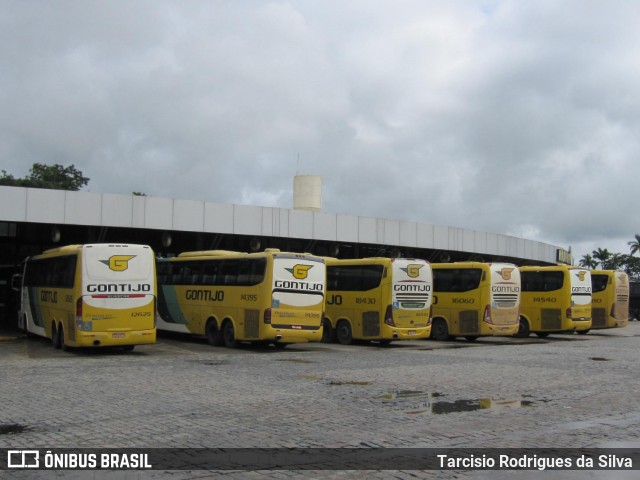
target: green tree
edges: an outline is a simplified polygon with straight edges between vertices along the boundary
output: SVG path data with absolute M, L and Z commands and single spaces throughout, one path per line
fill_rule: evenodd
M 611 253 L 606 248 L 604 249 L 599 248 L 596 250 L 592 251 L 592 255 L 593 259 L 597 262 L 596 265 L 602 267 L 600 268 L 604 268 L 603 265 L 605 265 L 609 260 L 611 256 Z
M 639 252 L 640 250 L 640 234 L 635 234 L 635 240 L 628 242 L 628 244 L 630 247 L 630 254 L 633 255 Z
M 612 253 L 606 260 L 602 262 L 601 267 L 604 270 L 622 270 L 627 265 L 629 256 L 630 255 L 618 253 Z
M 583 267 L 591 269 L 595 269 L 598 265 L 598 262 L 589 254 L 585 254 L 579 262 L 579 265 Z
M 34 163 L 30 170 L 29 175 L 23 179 L 15 178 L 2 169 L 2 176 L 0 176 L 0 185 L 11 186 L 17 186 L 35 188 L 46 188 L 51 189 L 76 191 L 87 185 L 90 179 L 83 176 L 82 172 L 76 169 L 73 164 L 67 167 L 58 164 L 50 165 L 46 165 L 38 163 Z
M 627 257 L 627 262 L 624 267 L 624 271 L 628 274 L 631 279 L 640 279 L 640 258 L 629 255 Z

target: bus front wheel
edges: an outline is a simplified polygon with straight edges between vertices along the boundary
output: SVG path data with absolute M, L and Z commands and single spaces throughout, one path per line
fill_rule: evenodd
M 445 341 L 449 339 L 449 333 L 447 323 L 442 319 L 437 319 L 433 321 L 431 334 L 431 338 L 437 341 Z
M 528 321 L 524 318 L 521 317 L 520 319 L 518 332 L 514 335 L 519 338 L 524 338 L 529 337 L 530 333 L 530 329 Z
M 238 342 L 235 338 L 235 331 L 233 323 L 231 321 L 227 321 L 223 327 L 223 337 L 224 345 L 228 348 L 237 348 Z
M 338 342 L 343 345 L 348 345 L 352 343 L 352 330 L 350 325 L 348 321 L 343 320 L 338 323 L 336 330 L 336 334 Z

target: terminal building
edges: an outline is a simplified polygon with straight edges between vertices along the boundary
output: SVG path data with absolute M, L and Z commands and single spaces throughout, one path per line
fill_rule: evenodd
M 516 237 L 461 228 L 393 219 L 367 217 L 323 212 L 321 208 L 321 182 L 319 177 L 305 175 L 294 178 L 294 209 L 231 204 L 147 196 L 0 186 L 0 324 L 14 321 L 16 298 L 11 289 L 11 277 L 25 257 L 59 246 L 86 243 L 139 243 L 151 246 L 158 256 L 170 257 L 184 251 L 217 249 L 250 252 L 271 248 L 342 258 L 358 258 L 378 256 L 422 258 L 431 262 L 478 261 L 507 261 L 518 265 L 571 263 L 570 253 L 557 246 Z

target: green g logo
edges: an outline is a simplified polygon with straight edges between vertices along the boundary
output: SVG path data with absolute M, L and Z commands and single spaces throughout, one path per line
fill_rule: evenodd
M 410 264 L 405 268 L 401 268 L 407 275 L 408 277 L 413 278 L 418 278 L 420 274 L 420 269 L 425 265 L 421 264 Z
M 106 260 L 100 260 L 100 262 L 106 265 L 113 271 L 118 271 L 116 272 L 124 271 L 128 269 L 128 263 L 131 259 L 135 258 L 135 255 L 115 255 Z
M 286 270 L 290 272 L 296 279 L 306 279 L 308 275 L 308 271 L 312 268 L 313 268 L 313 265 L 296 264 L 293 268 L 287 268 Z

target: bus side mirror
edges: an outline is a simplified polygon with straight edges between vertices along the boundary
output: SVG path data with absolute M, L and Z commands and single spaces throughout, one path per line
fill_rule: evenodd
M 11 284 L 11 288 L 15 291 L 19 291 L 21 290 L 22 282 L 22 275 L 20 274 L 13 274 L 12 277 Z

